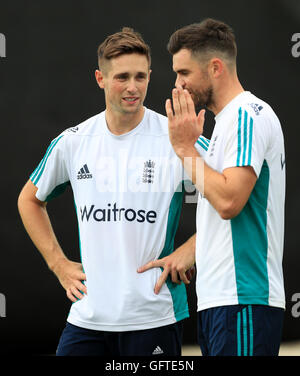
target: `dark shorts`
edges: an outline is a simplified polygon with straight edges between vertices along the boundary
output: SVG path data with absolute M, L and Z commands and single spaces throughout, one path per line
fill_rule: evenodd
M 260 305 L 231 305 L 211 308 L 198 312 L 198 341 L 203 356 L 278 356 L 281 339 L 284 314 L 284 310 L 280 308 Z
M 58 356 L 181 356 L 182 334 L 182 323 L 178 322 L 170 325 L 151 329 L 125 332 L 109 332 L 92 330 L 83 328 L 67 323 L 59 342 L 56 354 Z

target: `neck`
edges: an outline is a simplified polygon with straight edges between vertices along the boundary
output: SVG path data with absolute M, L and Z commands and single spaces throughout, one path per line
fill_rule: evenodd
M 122 113 L 114 111 L 107 107 L 105 114 L 106 122 L 110 132 L 116 135 L 121 135 L 129 132 L 138 126 L 138 124 L 142 121 L 144 114 L 145 110 L 143 106 L 138 112 L 134 113 Z
M 233 76 L 235 77 L 229 78 L 227 79 L 225 83 L 223 81 L 219 86 L 219 87 L 215 89 L 214 101 L 210 107 L 209 109 L 216 115 L 230 102 L 238 95 L 244 91 L 244 90 L 237 77 L 238 76 Z

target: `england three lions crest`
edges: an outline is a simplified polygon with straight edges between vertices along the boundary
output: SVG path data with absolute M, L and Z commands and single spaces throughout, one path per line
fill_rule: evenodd
M 142 178 L 142 182 L 144 183 L 153 184 L 154 180 L 154 174 L 155 162 L 150 160 L 148 160 L 145 162 L 144 161 L 144 165 Z

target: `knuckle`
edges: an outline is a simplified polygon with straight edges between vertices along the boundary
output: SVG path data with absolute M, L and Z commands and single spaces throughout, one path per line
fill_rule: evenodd
M 172 265 L 171 268 L 172 272 L 177 273 L 178 271 L 178 269 L 176 265 Z
M 178 265 L 177 268 L 178 272 L 183 273 L 185 272 L 185 267 L 184 269 L 183 265 Z

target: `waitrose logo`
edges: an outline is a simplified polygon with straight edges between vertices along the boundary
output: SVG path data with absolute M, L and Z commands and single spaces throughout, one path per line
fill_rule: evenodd
M 143 209 L 135 210 L 131 208 L 118 208 L 116 203 L 112 204 L 108 203 L 106 208 L 96 208 L 95 205 L 80 207 L 81 221 L 84 222 L 84 221 L 88 222 L 92 220 L 99 222 L 115 222 L 126 221 L 133 222 L 135 221 L 141 223 L 146 222 L 151 223 L 155 223 L 157 217 L 157 213 L 153 210 L 147 211 Z

